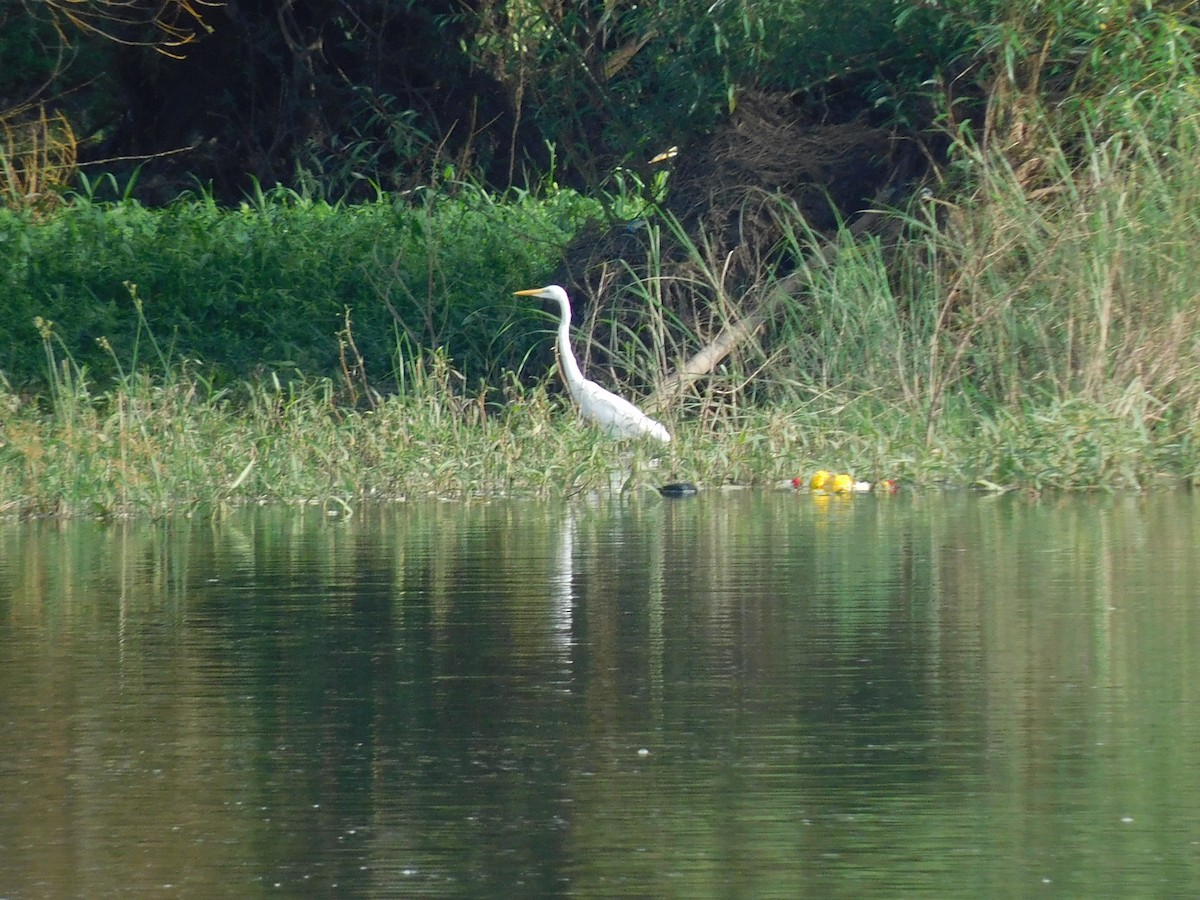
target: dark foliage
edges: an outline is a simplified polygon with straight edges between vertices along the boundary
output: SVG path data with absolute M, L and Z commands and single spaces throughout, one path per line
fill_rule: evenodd
M 226 201 L 239 198 L 253 180 L 265 185 L 280 183 L 334 199 L 372 197 L 377 189 L 402 190 L 433 180 L 446 165 L 478 172 L 485 181 L 502 181 L 511 167 L 498 123 L 511 123 L 512 115 L 500 85 L 486 77 L 465 54 L 463 5 L 452 0 L 365 3 L 268 0 L 235 0 L 209 15 L 213 34 L 189 49 L 184 59 L 171 59 L 147 49 L 121 54 L 113 74 L 124 108 L 105 140 L 87 151 L 92 160 L 128 158 L 141 163 L 139 194 L 157 202 L 169 199 L 190 182 L 210 185 L 215 196 Z

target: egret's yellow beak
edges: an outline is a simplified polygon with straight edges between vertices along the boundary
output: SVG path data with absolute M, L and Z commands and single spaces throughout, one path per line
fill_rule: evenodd
M 522 290 L 514 292 L 514 295 L 519 296 L 539 296 L 543 289 L 539 288 L 540 289 L 532 289 Z

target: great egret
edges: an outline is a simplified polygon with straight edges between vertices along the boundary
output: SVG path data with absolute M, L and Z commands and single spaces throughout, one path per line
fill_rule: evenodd
M 584 378 L 570 344 L 571 306 L 566 292 L 560 285 L 550 285 L 543 288 L 517 291 L 516 295 L 552 300 L 558 303 L 561 317 L 558 329 L 557 344 L 562 373 L 570 394 L 584 416 L 596 422 L 606 434 L 615 438 L 652 437 L 665 443 L 671 442 L 671 436 L 662 424 L 648 416 L 627 400 Z

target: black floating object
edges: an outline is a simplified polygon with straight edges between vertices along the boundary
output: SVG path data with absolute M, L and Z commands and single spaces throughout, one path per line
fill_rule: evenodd
M 697 496 L 698 488 L 693 484 L 689 482 L 676 482 L 661 486 L 658 489 L 661 495 L 668 498 L 685 498 Z

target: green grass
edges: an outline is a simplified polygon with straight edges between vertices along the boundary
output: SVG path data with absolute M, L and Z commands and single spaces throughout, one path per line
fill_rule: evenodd
M 770 485 L 823 468 L 847 470 L 864 479 L 894 478 L 911 487 L 982 482 L 1038 488 L 1113 488 L 1151 486 L 1195 464 L 1194 452 L 1164 447 L 1104 409 L 1076 403 L 1026 416 L 997 416 L 976 433 L 946 432 L 929 445 L 901 412 L 866 397 L 820 398 L 798 408 L 752 407 L 708 420 L 667 420 L 675 435 L 674 444 L 617 444 L 578 420 L 559 395 L 509 379 L 500 398 L 466 392 L 443 356 L 411 360 L 404 394 L 384 397 L 373 410 L 339 404 L 340 386 L 328 378 L 300 383 L 250 382 L 219 389 L 199 375 L 179 369 L 162 380 L 133 375 L 100 394 L 67 365 L 59 365 L 51 413 L 8 392 L 0 396 L 4 426 L 0 457 L 0 513 L 8 515 L 154 515 L 181 510 L 205 514 L 230 505 L 267 502 L 317 504 L 342 515 L 364 502 L 430 496 L 461 498 L 497 496 L 560 497 L 615 490 L 638 491 L 674 480 L 691 480 L 711 489 L 728 483 Z
M 560 248 L 582 222 L 598 214 L 599 206 L 569 191 L 554 191 L 539 199 L 520 191 L 501 197 L 463 186 L 453 196 L 430 191 L 358 205 L 324 203 L 281 189 L 258 194 L 233 210 L 219 207 L 206 195 L 183 197 L 164 209 L 149 209 L 129 199 L 103 204 L 82 193 L 44 222 L 27 213 L 0 210 L 0 369 L 17 388 L 45 386 L 45 371 L 34 319 L 52 322 L 68 353 L 98 380 L 119 375 L 113 355 L 132 369 L 159 360 L 139 357 L 139 339 L 153 334 L 170 360 L 203 360 L 216 376 L 233 382 L 265 371 L 331 376 L 340 370 L 338 335 L 350 315 L 359 352 L 370 376 L 382 386 L 392 385 L 396 341 L 445 350 L 472 379 L 498 379 L 505 368 L 515 368 L 537 342 L 532 310 L 511 300 L 510 291 L 538 282 L 555 265 Z M 104 337 L 112 352 L 96 343 Z

